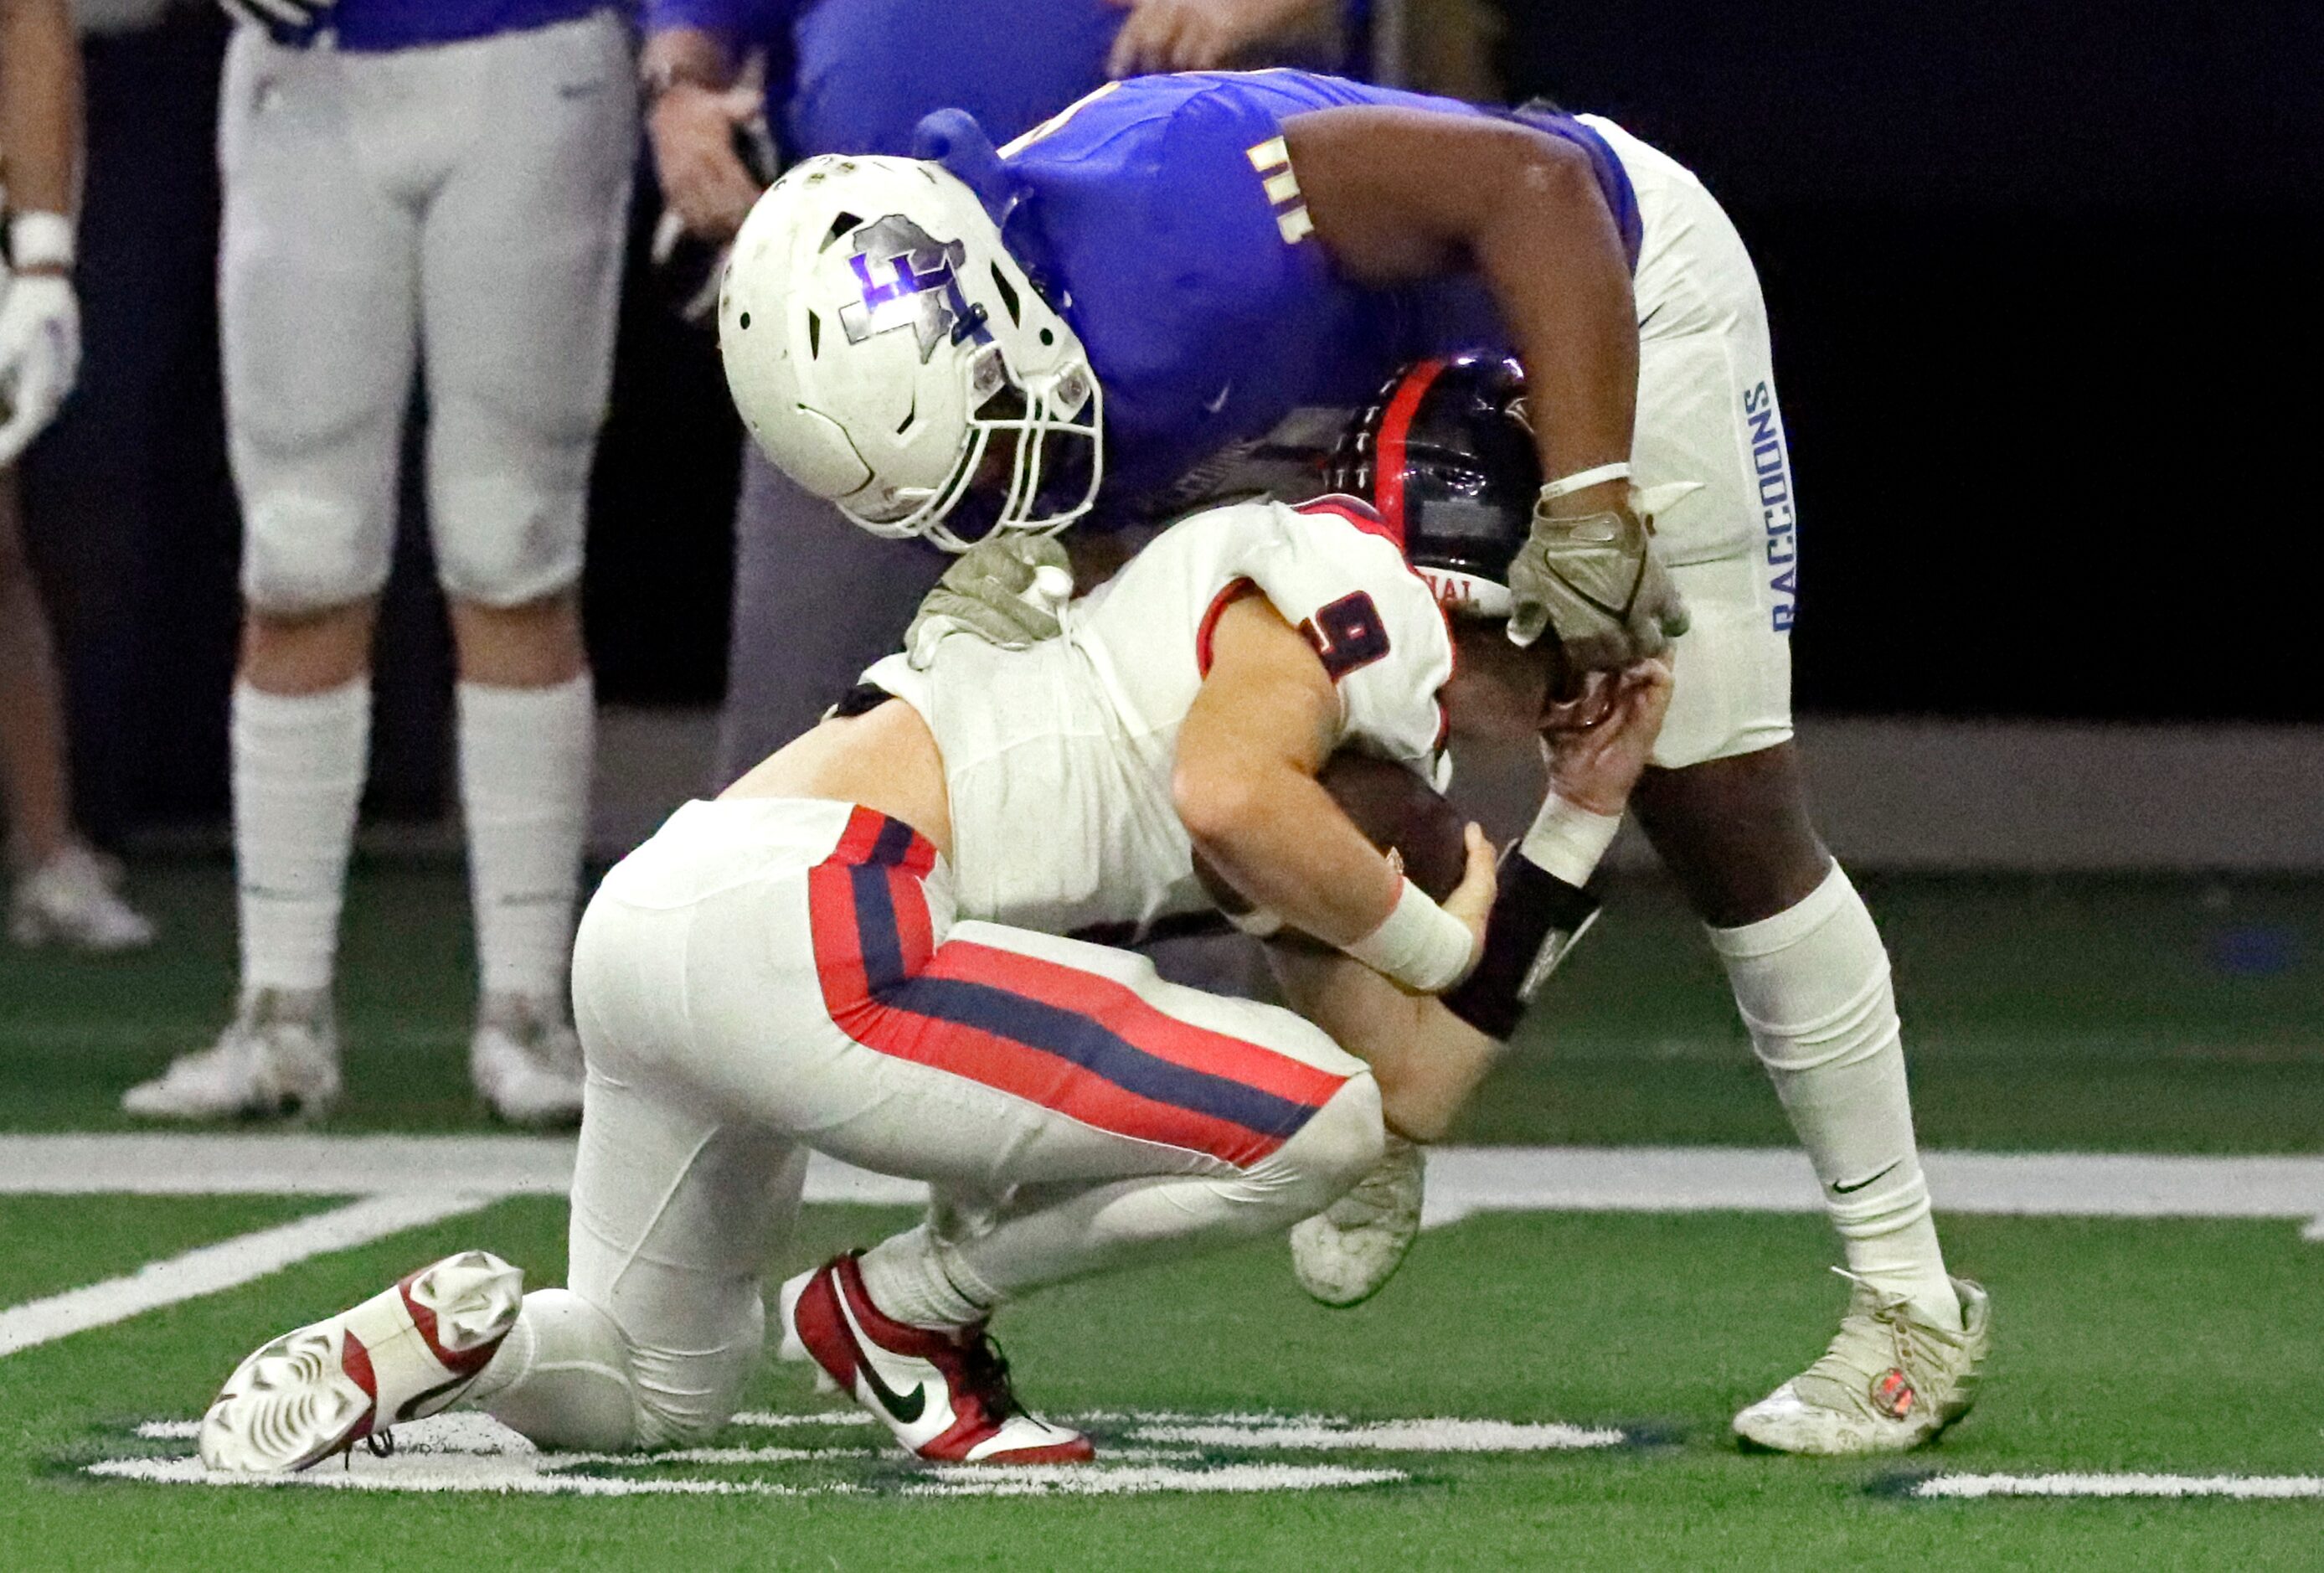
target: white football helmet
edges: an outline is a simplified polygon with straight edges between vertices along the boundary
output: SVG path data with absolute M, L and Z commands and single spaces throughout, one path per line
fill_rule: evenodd
M 761 197 L 737 236 L 720 294 L 720 344 L 730 390 L 745 424 L 768 457 L 795 480 L 877 535 L 925 537 L 953 551 L 966 549 L 954 513 L 978 475 L 995 431 L 1016 432 L 1015 451 L 993 528 L 1051 533 L 1088 511 L 1102 478 L 1102 393 L 1079 338 L 1005 248 L 999 227 L 967 185 L 938 164 L 908 158 L 823 155 L 796 164 Z

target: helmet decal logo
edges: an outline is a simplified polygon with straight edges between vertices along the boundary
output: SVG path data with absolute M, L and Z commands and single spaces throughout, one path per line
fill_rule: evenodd
M 937 345 L 954 332 L 957 323 L 973 319 L 958 283 L 957 270 L 964 262 L 965 247 L 962 241 L 938 242 L 909 217 L 891 214 L 859 228 L 854 235 L 855 254 L 849 259 L 861 290 L 860 301 L 843 305 L 838 316 L 848 342 L 857 345 L 878 334 L 908 327 L 914 331 L 921 363 L 927 363 Z M 980 323 L 973 325 L 972 337 L 982 343 L 989 336 Z

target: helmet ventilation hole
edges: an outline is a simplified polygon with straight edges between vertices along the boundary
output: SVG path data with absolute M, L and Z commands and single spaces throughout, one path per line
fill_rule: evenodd
M 807 322 L 810 360 L 819 357 L 820 327 L 820 315 L 811 310 L 807 314 Z M 747 316 L 743 320 L 743 325 L 747 328 Z
M 912 426 L 917 415 L 917 404 L 913 408 L 908 411 L 903 419 L 895 429 L 895 434 L 900 437 Z
M 738 325 L 741 329 L 747 330 L 751 324 L 751 316 L 747 310 L 739 314 Z
M 852 213 L 844 211 L 836 215 L 818 248 L 818 253 L 828 249 L 831 245 L 853 231 L 862 222 L 859 217 Z
M 1054 332 L 1049 328 L 1045 327 L 1039 330 L 1039 340 L 1045 347 L 1053 345 L 1055 341 Z
M 992 280 L 1012 326 L 1021 325 L 1019 295 L 995 263 L 991 268 Z

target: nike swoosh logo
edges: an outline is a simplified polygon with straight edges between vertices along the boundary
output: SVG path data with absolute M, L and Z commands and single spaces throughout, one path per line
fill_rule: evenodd
M 455 1376 L 447 1381 L 417 1393 L 400 1405 L 394 1417 L 394 1423 L 402 1423 L 410 1420 L 420 1407 L 429 1400 L 464 1386 L 472 1381 L 475 1373 Z
M 1231 393 L 1232 387 L 1231 380 L 1223 385 L 1213 398 L 1204 401 L 1204 407 L 1208 413 L 1216 414 L 1222 411 Z
M 857 1348 L 857 1367 L 879 1403 L 899 1424 L 908 1425 L 919 1420 L 926 1410 L 925 1386 L 915 1384 L 908 1398 L 887 1385 L 864 1351 L 871 1342 L 853 1315 L 844 1289 L 835 1282 L 832 1288 Z
M 1901 1158 L 1863 1180 L 1850 1183 L 1833 1182 L 1831 1188 L 1834 1195 L 1848 1195 L 1865 1189 L 1895 1170 L 1902 1162 Z

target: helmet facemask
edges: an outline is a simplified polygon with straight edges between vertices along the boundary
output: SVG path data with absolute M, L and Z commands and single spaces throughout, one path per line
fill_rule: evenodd
M 1076 354 L 1052 374 L 1019 380 L 1010 371 L 1006 352 L 998 342 L 986 342 L 964 361 L 969 413 L 957 458 L 942 485 L 915 495 L 915 488 L 898 488 L 898 500 L 912 504 L 908 512 L 889 519 L 871 518 L 843 502 L 838 505 L 850 519 L 873 533 L 892 538 L 924 537 L 947 551 L 959 552 L 998 530 L 1047 536 L 1063 530 L 1091 509 L 1102 480 L 1102 388 Z M 978 485 L 995 436 L 1003 432 L 1011 438 L 1006 486 L 991 490 Z

